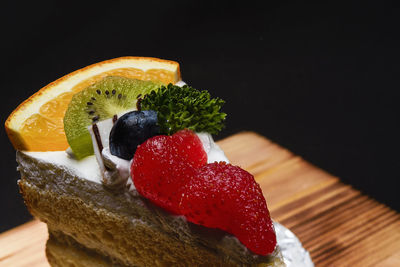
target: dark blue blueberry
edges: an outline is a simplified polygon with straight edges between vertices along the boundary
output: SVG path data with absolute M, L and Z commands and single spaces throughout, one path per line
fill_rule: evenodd
M 152 110 L 145 110 L 143 111 L 135 111 L 129 112 L 120 117 L 115 123 L 110 133 L 109 144 L 111 154 L 127 160 L 132 159 L 136 150 L 137 146 L 141 144 L 148 139 L 159 134 L 159 127 L 157 123 L 157 112 Z

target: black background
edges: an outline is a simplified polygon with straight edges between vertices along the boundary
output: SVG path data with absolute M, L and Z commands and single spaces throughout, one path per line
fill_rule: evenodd
M 216 140 L 243 130 L 255 131 L 269 138 L 366 193 L 400 211 L 400 199 L 397 185 L 399 164 L 399 58 L 399 10 L 388 1 L 359 1 L 311 3 L 277 1 L 273 4 L 244 1 L 193 2 L 187 1 L 157 1 L 137 2 L 133 1 L 85 2 L 32 1 L 25 3 L 10 1 L 2 4 L 1 12 L 2 90 L 0 112 L 3 123 L 17 105 L 46 84 L 74 70 L 99 61 L 126 55 L 159 57 L 180 62 L 183 79 L 195 88 L 206 89 L 227 101 L 223 109 L 228 115 L 225 129 Z M 19 176 L 16 171 L 15 152 L 8 140 L 5 131 L 1 129 L 0 232 L 22 223 L 30 218 L 18 193 L 16 182 Z

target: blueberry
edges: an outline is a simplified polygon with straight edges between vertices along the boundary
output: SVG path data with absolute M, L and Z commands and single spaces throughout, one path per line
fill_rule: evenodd
M 148 139 L 159 134 L 159 127 L 157 123 L 157 112 L 152 110 L 146 110 L 142 111 L 135 111 L 129 112 L 120 117 L 115 123 L 110 133 L 109 142 L 110 150 L 111 154 L 127 160 L 132 159 L 136 150 L 137 146 L 141 144 Z

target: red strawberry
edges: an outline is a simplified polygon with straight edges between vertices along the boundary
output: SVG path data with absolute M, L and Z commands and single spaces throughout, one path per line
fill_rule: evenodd
M 236 166 L 222 162 L 218 163 L 207 164 L 198 170 L 195 177 L 189 180 L 184 189 L 180 209 L 182 213 L 190 221 L 208 227 L 221 229 L 233 234 L 248 248 L 255 253 L 265 255 L 273 252 L 276 245 L 276 237 L 265 199 L 259 186 L 255 181 L 253 176 L 246 171 Z
M 276 238 L 273 226 L 266 203 L 261 190 L 251 174 L 240 168 L 226 163 L 214 163 L 206 165 L 207 156 L 198 137 L 188 129 L 177 133 L 172 136 L 157 136 L 149 139 L 138 147 L 134 156 L 131 171 L 132 178 L 139 193 L 156 204 L 176 214 L 184 215 L 191 222 L 212 228 L 218 228 L 233 234 L 248 248 L 256 254 L 266 255 L 273 252 L 276 244 Z
M 207 155 L 204 150 L 201 142 L 197 135 L 189 130 L 182 130 L 171 136 L 163 136 L 165 135 L 156 136 L 147 140 L 142 144 L 138 146 L 133 159 L 131 170 L 131 175 L 136 188 L 140 194 L 149 199 L 156 204 L 178 215 L 179 211 L 177 204 L 181 197 L 180 189 L 194 176 L 196 169 L 207 163 Z

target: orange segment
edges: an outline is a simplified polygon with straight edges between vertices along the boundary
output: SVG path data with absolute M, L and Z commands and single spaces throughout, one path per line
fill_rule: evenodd
M 71 100 L 74 93 L 70 92 L 66 92 L 47 102 L 40 107 L 39 112 L 41 115 L 53 120 L 61 120 L 62 121 L 68 106 L 68 105 Z M 34 113 L 31 117 L 35 115 Z
M 43 88 L 24 102 L 10 115 L 5 124 L 7 132 L 11 142 L 17 150 L 40 151 L 55 151 L 64 150 L 69 146 L 64 133 L 63 119 L 69 103 L 73 95 L 107 76 L 119 76 L 144 80 L 159 81 L 165 84 L 178 82 L 180 79 L 179 64 L 175 62 L 171 61 L 152 58 L 134 57 L 122 57 L 94 64 L 65 76 Z
M 27 119 L 22 125 L 20 132 L 21 136 L 23 136 L 26 146 L 27 144 L 26 150 L 35 151 L 43 151 L 43 148 L 46 148 L 46 151 L 51 151 L 64 150 L 68 148 L 68 144 L 64 132 L 63 127 L 60 127 L 58 121 L 55 122 L 39 114 L 34 114 Z

